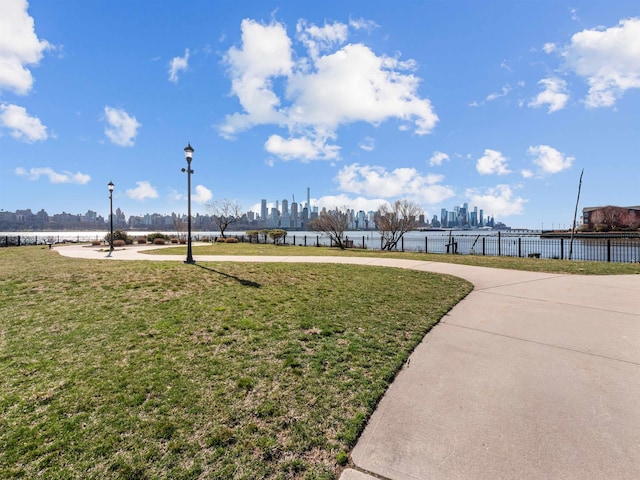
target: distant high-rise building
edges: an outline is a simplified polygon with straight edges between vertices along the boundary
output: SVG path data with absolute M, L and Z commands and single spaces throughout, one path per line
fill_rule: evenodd
M 279 213 L 277 209 L 278 208 L 273 207 L 272 209 L 271 207 L 271 212 L 268 224 L 272 227 L 278 227 Z
M 310 196 L 310 189 L 311 188 L 307 187 L 307 204 L 306 206 L 309 212 L 311 211 Z
M 290 227 L 293 228 L 297 228 L 299 224 L 298 223 L 298 206 L 297 202 L 293 201 L 291 205 L 291 214 Z
M 442 207 L 441 212 L 440 218 L 441 226 L 443 227 L 447 227 L 448 223 L 448 213 L 446 209 Z
M 260 217 L 262 221 L 266 221 L 267 219 L 267 201 L 266 199 L 262 199 L 261 202 L 261 210 Z

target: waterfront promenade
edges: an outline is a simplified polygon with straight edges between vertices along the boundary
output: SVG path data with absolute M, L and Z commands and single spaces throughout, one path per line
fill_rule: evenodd
M 291 257 L 195 256 L 196 262 L 259 262 L 338 263 L 384 266 L 450 274 L 468 279 L 475 289 L 442 319 L 419 345 L 385 394 L 353 451 L 349 466 L 341 473 L 340 480 L 491 479 L 640 479 L 640 275 L 588 276 L 525 272 L 412 260 L 350 257 Z M 111 258 L 103 251 L 78 245 L 56 246 L 54 250 L 66 256 L 111 261 L 130 260 L 183 261 L 185 256 L 141 254 L 151 246 L 136 246 L 114 251 Z

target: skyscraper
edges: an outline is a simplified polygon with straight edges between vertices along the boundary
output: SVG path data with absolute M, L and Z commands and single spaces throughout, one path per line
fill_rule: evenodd
M 266 221 L 267 217 L 267 201 L 266 199 L 262 199 L 261 202 L 261 210 L 260 217 L 262 221 Z
M 298 206 L 297 202 L 293 201 L 291 205 L 291 225 L 289 225 L 293 228 L 297 228 L 298 226 Z

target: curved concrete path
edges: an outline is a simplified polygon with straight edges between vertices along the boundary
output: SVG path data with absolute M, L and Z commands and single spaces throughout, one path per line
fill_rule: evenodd
M 270 257 L 194 256 L 197 262 L 268 262 L 341 263 L 395 267 L 450 274 L 470 280 L 476 289 L 449 312 L 416 349 L 384 396 L 353 451 L 350 466 L 342 472 L 340 480 L 491 479 L 640 479 L 640 275 L 608 276 L 579 276 L 515 271 L 410 260 L 346 257 Z M 184 256 L 141 255 L 142 246 L 115 251 L 110 260 L 184 260 Z M 80 245 L 55 248 L 63 255 L 104 260 L 106 254 Z

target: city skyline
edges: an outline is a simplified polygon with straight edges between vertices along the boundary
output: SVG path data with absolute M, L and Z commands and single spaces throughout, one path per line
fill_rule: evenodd
M 293 230 L 306 228 L 308 222 L 317 218 L 319 214 L 325 211 L 326 207 L 319 208 L 310 204 L 311 197 L 308 189 L 306 202 L 298 204 L 293 197 L 290 207 L 287 198 L 270 205 L 265 198 L 260 201 L 260 211 L 241 211 L 242 225 L 249 224 L 270 228 L 280 228 Z M 86 213 L 61 212 L 50 213 L 43 208 L 36 212 L 29 209 L 21 209 L 11 212 L 0 209 L 0 231 L 6 225 L 12 224 L 26 227 L 51 228 L 51 224 L 66 225 L 78 224 L 82 228 L 93 225 L 100 228 L 109 223 L 110 215 L 105 217 L 90 209 Z M 433 218 L 427 218 L 424 211 L 417 220 L 420 227 L 448 228 L 457 227 L 478 228 L 498 224 L 505 226 L 502 222 L 496 222 L 494 216 L 483 216 L 483 210 L 474 205 L 472 211 L 466 203 L 464 205 L 454 206 L 452 210 L 441 209 L 440 216 L 434 214 Z M 139 228 L 157 225 L 174 226 L 177 220 L 186 222 L 187 214 L 176 212 L 165 214 L 150 212 L 140 215 L 128 215 L 119 207 L 115 207 L 113 212 L 114 224 L 121 228 Z M 345 206 L 340 209 L 350 212 L 350 229 L 374 229 L 374 219 L 376 211 L 372 210 L 367 211 L 357 210 Z M 192 215 L 195 225 L 211 224 L 214 213 Z
M 429 220 L 446 208 L 467 203 L 515 228 L 540 228 L 541 224 L 571 225 L 580 175 L 584 171 L 579 209 L 593 205 L 637 205 L 640 174 L 638 131 L 640 124 L 640 68 L 636 48 L 640 41 L 640 3 L 629 0 L 580 3 L 562 0 L 473 2 L 469 0 L 408 2 L 401 9 L 391 3 L 357 0 L 316 2 L 248 0 L 231 4 L 195 0 L 157 3 L 151 9 L 143 3 L 114 0 L 110 2 L 7 0 L 0 3 L 0 31 L 13 33 L 0 39 L 0 63 L 6 66 L 0 76 L 0 210 L 94 211 L 106 218 L 109 206 L 107 182 L 114 182 L 113 202 L 129 214 L 187 212 L 187 182 L 183 149 L 189 142 L 195 149 L 192 166 L 192 213 L 207 214 L 206 203 L 230 199 L 247 210 L 260 211 L 259 199 L 303 201 L 310 187 L 314 206 L 369 211 L 403 198 L 420 204 Z

